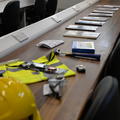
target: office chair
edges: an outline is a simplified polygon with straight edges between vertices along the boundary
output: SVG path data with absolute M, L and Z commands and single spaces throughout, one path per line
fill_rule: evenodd
M 90 100 L 91 100 L 88 110 L 85 111 L 84 116 L 81 116 L 83 117 L 79 119 L 82 120 L 120 120 L 120 97 L 118 87 L 118 83 L 117 79 L 110 76 L 106 76 L 108 77 L 103 78 L 97 86 L 95 90 L 92 95 Z
M 120 86 L 120 32 L 116 40 L 117 41 L 109 57 L 107 61 L 107 65 L 105 66 L 104 75 L 105 76 L 110 75 L 116 77 L 118 80 Z
M 0 28 L 2 32 L 1 31 L 1 35 L 4 35 L 14 31 L 18 29 L 20 24 L 20 5 L 19 1 L 10 1 L 6 6 L 4 9 L 4 10 L 1 16 L 1 23 Z
M 57 6 L 57 2 L 59 1 L 55 0 L 48 0 L 46 4 L 46 17 L 48 17 L 54 14 L 55 14 L 55 13 Z
M 35 0 L 35 4 L 32 8 L 27 10 L 26 14 L 27 18 L 27 21 L 28 25 L 36 22 L 45 18 L 46 10 L 46 4 L 45 0 Z

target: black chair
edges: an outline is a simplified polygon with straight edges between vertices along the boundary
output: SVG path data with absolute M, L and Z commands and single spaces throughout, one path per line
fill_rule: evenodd
M 1 31 L 1 35 L 4 35 L 14 31 L 18 29 L 19 29 L 20 25 L 19 27 L 20 23 L 20 5 L 19 1 L 12 1 L 8 3 L 4 9 L 4 10 L 1 16 L 1 26 L 0 27 Z
M 120 120 L 120 97 L 118 87 L 118 83 L 117 79 L 116 79 L 112 77 L 108 76 L 106 77 L 100 81 L 100 82 L 97 86 L 91 97 L 89 106 L 88 110 L 84 111 L 84 114 L 80 120 Z
M 105 76 L 110 75 L 115 77 L 119 80 L 117 81 L 120 81 L 120 32 L 116 40 L 117 41 L 109 57 L 107 61 L 107 65 L 105 66 L 104 75 Z M 120 85 L 120 82 L 119 83 Z
M 46 12 L 46 4 L 45 0 L 35 0 L 35 5 L 31 8 L 26 11 L 27 21 L 27 23 L 28 25 L 36 22 L 45 18 Z
M 55 14 L 57 6 L 57 2 L 59 1 L 55 0 L 48 0 L 46 4 L 46 17 L 48 17 L 54 14 Z

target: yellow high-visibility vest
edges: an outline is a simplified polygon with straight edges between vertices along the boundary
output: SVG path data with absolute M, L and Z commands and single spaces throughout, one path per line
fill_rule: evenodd
M 19 66 L 19 65 L 24 63 L 24 61 L 17 61 L 13 63 L 9 63 L 6 65 L 4 64 L 0 65 L 0 70 L 5 70 L 6 72 L 2 75 L 5 77 L 12 77 L 18 80 L 19 80 L 24 83 L 28 84 L 37 82 L 47 80 L 49 77 L 49 75 L 46 75 L 46 73 L 40 71 L 38 72 L 31 70 L 20 69 L 19 67 L 9 67 L 12 66 Z M 45 63 L 47 65 L 55 66 L 56 68 L 60 68 L 66 70 L 66 72 L 64 74 L 65 77 L 71 76 L 75 75 L 75 72 L 68 68 L 65 64 L 61 63 L 59 59 L 58 60 L 56 56 L 55 56 L 51 59 L 48 60 L 48 56 L 43 56 L 35 60 L 32 60 L 32 62 L 39 63 Z

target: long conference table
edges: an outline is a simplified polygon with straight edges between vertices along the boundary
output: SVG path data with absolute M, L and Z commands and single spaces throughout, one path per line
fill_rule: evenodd
M 61 39 L 65 41 L 65 43 L 57 47 L 58 48 L 62 49 L 64 51 L 71 51 L 71 47 L 72 43 L 73 40 L 88 41 L 92 41 L 95 43 L 95 47 L 96 53 L 101 54 L 101 60 L 99 61 L 95 61 L 84 59 L 78 59 L 67 57 L 58 57 L 58 60 L 59 59 L 71 69 L 75 71 L 77 71 L 76 70 L 75 66 L 79 64 L 85 65 L 86 67 L 86 73 L 80 73 L 76 72 L 76 75 L 71 77 L 66 78 L 67 82 L 65 90 L 61 100 L 58 100 L 53 97 L 51 97 L 43 96 L 43 85 L 48 82 L 40 82 L 28 85 L 32 90 L 32 91 L 35 96 L 37 105 L 40 111 L 41 117 L 42 115 L 43 120 L 78 120 L 81 115 L 87 101 L 90 95 L 94 89 L 99 79 L 104 66 L 107 61 L 108 56 L 109 56 L 116 41 L 116 39 L 120 31 L 120 10 L 116 11 L 114 15 L 101 27 L 98 28 L 96 32 L 100 32 L 101 33 L 99 37 L 95 40 L 77 38 L 67 37 L 63 37 L 63 34 L 66 32 L 65 27 L 71 24 L 75 24 L 73 23 L 78 20 L 82 17 L 86 16 L 93 11 L 98 4 L 111 4 L 120 5 L 120 2 L 116 1 L 116 2 L 111 0 L 107 1 L 108 0 L 104 1 L 101 1 L 93 5 L 82 12 L 61 25 L 50 31 L 38 38 L 28 43 L 24 46 L 11 53 L 11 54 L 5 57 L 0 59 L 0 63 L 1 62 L 8 60 L 19 58 L 26 61 L 32 60 L 37 58 L 48 54 L 51 50 L 51 49 L 40 48 L 36 47 L 36 44 L 41 41 L 45 39 Z

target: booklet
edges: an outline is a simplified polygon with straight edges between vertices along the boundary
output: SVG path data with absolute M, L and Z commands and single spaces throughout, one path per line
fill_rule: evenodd
M 89 17 L 83 17 L 79 19 L 84 20 L 96 21 L 100 21 L 104 22 L 108 20 L 110 18 L 106 17 L 93 17 L 87 16 Z
M 64 37 L 74 37 L 81 38 L 85 38 L 88 39 L 86 38 L 91 39 L 97 39 L 100 34 L 101 33 L 90 32 L 76 31 L 67 31 L 64 35 Z
M 112 14 L 116 11 L 109 11 L 105 10 L 107 11 L 103 10 L 95 10 L 91 13 L 103 13 L 108 14 Z
M 120 9 L 118 8 L 106 8 L 102 7 L 100 8 L 96 8 L 96 10 L 105 10 L 112 11 L 116 11 Z
M 95 30 L 99 27 L 93 26 L 89 26 L 77 25 L 70 25 L 65 28 L 69 30 L 74 30 L 87 31 L 97 31 Z
M 83 20 L 79 20 L 75 22 L 75 24 L 86 25 L 101 26 L 106 22 L 94 21 Z
M 114 14 L 110 14 L 100 13 L 90 13 L 89 16 L 93 16 L 100 17 L 112 17 L 113 15 Z
M 95 51 L 94 42 L 85 42 L 77 41 L 73 41 L 72 48 L 72 52 L 85 53 L 95 53 Z

